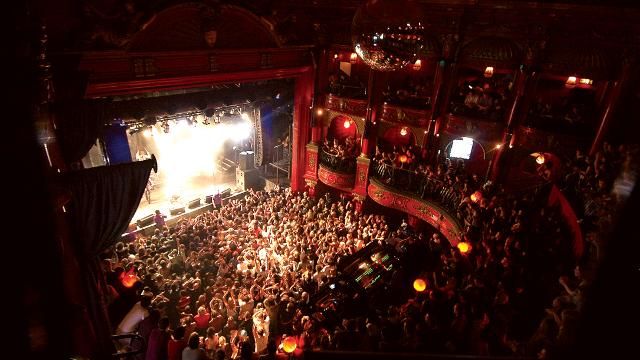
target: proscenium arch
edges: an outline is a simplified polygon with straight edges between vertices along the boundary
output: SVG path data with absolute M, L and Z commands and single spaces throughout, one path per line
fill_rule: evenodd
M 281 46 L 280 40 L 272 30 L 269 24 L 246 9 L 231 5 L 222 5 L 215 8 L 202 3 L 189 2 L 169 7 L 155 14 L 132 39 L 127 50 L 133 52 L 158 51 L 171 51 L 209 49 L 273 48 Z M 217 32 L 216 41 L 212 47 L 206 44 L 204 32 L 210 28 Z

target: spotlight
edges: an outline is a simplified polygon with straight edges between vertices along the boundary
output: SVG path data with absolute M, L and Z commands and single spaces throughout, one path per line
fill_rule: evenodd
M 249 114 L 245 112 L 242 112 L 241 116 L 243 120 L 248 121 L 250 121 L 251 120 Z
M 148 128 L 143 131 L 143 136 L 148 138 L 152 136 L 152 134 L 151 129 Z

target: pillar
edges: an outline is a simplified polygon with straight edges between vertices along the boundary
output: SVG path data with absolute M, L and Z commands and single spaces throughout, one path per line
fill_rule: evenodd
M 303 177 L 305 169 L 306 146 L 309 140 L 313 102 L 314 78 L 314 69 L 310 67 L 296 78 L 295 87 L 293 121 L 293 136 L 291 160 L 291 187 L 292 191 L 304 191 L 305 184 Z
M 519 121 L 518 113 L 524 92 L 525 87 L 530 76 L 524 72 L 524 66 L 522 66 L 516 71 L 514 81 L 514 96 L 505 120 L 506 124 L 502 139 L 502 145 L 495 153 L 494 157 L 491 161 L 490 179 L 495 182 L 503 182 L 508 167 L 504 165 L 508 163 L 507 159 L 511 149 L 514 145 L 515 140 L 513 136 L 515 128 Z

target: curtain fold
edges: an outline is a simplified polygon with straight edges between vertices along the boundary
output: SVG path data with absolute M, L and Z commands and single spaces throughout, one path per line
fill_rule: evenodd
M 69 204 L 69 224 L 85 286 L 88 303 L 88 312 L 96 338 L 95 351 L 95 358 L 108 358 L 114 349 L 110 338 L 112 331 L 107 314 L 105 301 L 106 285 L 100 262 L 100 254 L 117 242 L 126 230 L 142 198 L 151 170 L 158 167 L 154 158 L 149 160 L 112 166 L 98 167 L 65 174 L 62 179 L 65 187 L 69 190 L 71 197 Z
M 105 109 L 104 101 L 78 101 L 74 102 L 69 102 L 56 105 L 56 136 L 65 160 L 68 164 L 79 161 L 84 157 L 95 143 L 102 132 L 107 117 Z

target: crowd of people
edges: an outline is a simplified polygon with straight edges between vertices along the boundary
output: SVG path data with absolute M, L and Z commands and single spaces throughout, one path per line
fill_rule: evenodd
M 331 141 L 325 139 L 322 146 L 322 151 L 321 162 L 335 170 L 344 171 L 350 171 L 355 170 L 355 159 L 359 154 L 359 148 L 357 139 L 354 137 L 347 137 L 342 141 L 335 138 Z
M 544 100 L 540 97 L 536 99 L 530 107 L 528 116 L 526 117 L 525 124 L 531 126 L 544 129 L 553 129 L 554 131 L 579 132 L 589 132 L 592 126 L 593 114 L 597 113 L 595 106 L 594 92 L 583 89 L 573 89 L 568 96 L 561 97 L 553 102 L 550 100 Z
M 496 75 L 491 78 L 483 78 L 465 82 L 460 85 L 452 98 L 451 103 L 450 110 L 453 114 L 488 119 L 495 121 L 502 121 L 511 91 L 512 83 L 509 77 L 501 77 Z
M 541 190 L 515 195 L 506 193 L 501 187 L 480 180 L 478 176 L 466 174 L 462 162 L 420 167 L 426 178 L 441 181 L 436 189 L 422 183 L 419 187 L 430 196 L 441 194 L 463 227 L 463 239 L 472 251 L 462 252 L 437 233 L 414 233 L 404 226 L 392 231 L 385 216 L 357 213 L 353 203 L 345 199 L 331 201 L 330 196 L 315 198 L 288 190 L 250 191 L 243 199 L 231 201 L 219 208 L 168 227 L 162 222 L 151 238 L 140 237 L 129 243 L 119 243 L 105 255 L 105 268 L 112 295 L 110 310 L 117 333 L 137 332 L 146 340 L 146 359 L 247 359 L 257 355 L 272 356 L 282 349 L 281 339 L 291 334 L 303 350 L 407 351 L 486 355 L 534 355 L 543 360 L 573 345 L 584 295 L 599 254 L 599 242 L 588 231 L 586 255 L 579 259 L 574 256 L 570 233 L 557 209 L 548 206 L 547 193 Z M 413 292 L 403 304 L 377 304 L 366 310 L 367 316 L 345 316 L 341 324 L 331 328 L 318 321 L 311 298 L 336 278 L 339 261 L 375 241 L 393 246 L 419 266 L 428 288 L 423 292 Z M 578 152 L 570 170 L 560 185 L 566 190 L 579 192 L 596 202 L 584 217 L 591 216 L 595 231 L 602 226 L 601 214 L 610 213 L 614 199 L 609 195 L 621 171 L 631 171 L 636 149 L 622 147 L 616 150 L 608 145 L 592 160 Z M 123 276 L 133 271 L 139 279 L 132 288 L 124 287 Z

